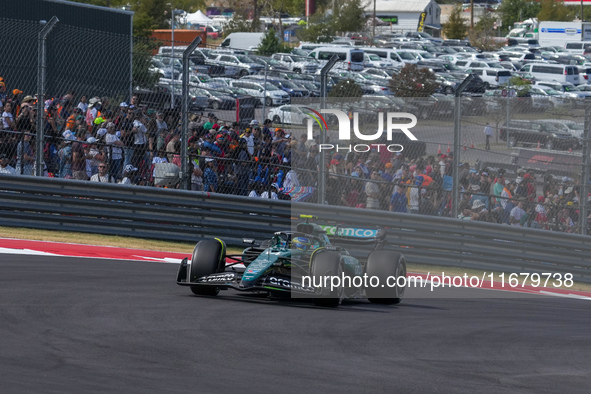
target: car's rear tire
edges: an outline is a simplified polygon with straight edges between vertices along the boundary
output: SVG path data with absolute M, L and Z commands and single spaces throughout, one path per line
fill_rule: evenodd
M 218 110 L 220 107 L 220 103 L 217 101 L 213 101 L 211 105 L 211 108 L 215 110 Z
M 222 240 L 205 240 L 198 242 L 194 249 L 191 261 L 190 269 L 189 282 L 194 281 L 204 276 L 223 271 L 225 267 L 225 259 L 226 247 Z M 189 287 L 193 293 L 197 295 L 203 295 L 214 296 L 218 294 L 219 290 L 218 286 L 202 285 L 193 285 Z
M 545 143 L 544 145 L 545 149 L 549 150 L 553 150 L 554 148 L 554 141 L 550 139 L 548 139 Z
M 265 102 L 266 106 L 272 106 L 273 103 L 272 98 L 268 97 L 266 99 L 265 97 Z
M 319 252 L 314 255 L 311 265 L 310 273 L 313 283 L 320 284 L 320 283 L 324 284 L 324 277 L 337 277 L 342 278 L 342 272 L 341 255 L 337 252 Z M 344 290 L 342 286 L 332 290 L 330 287 L 331 280 L 325 281 L 329 286 L 319 288 L 321 289 L 320 297 L 314 298 L 314 302 L 317 306 L 330 307 L 338 307 L 341 303 L 344 296 Z
M 365 290 L 368 300 L 373 303 L 392 305 L 400 303 L 404 295 L 406 286 L 406 262 L 404 256 L 400 253 L 387 250 L 378 250 L 372 252 L 368 257 L 366 268 L 366 273 L 368 278 L 375 277 L 379 278 L 379 283 L 378 287 L 367 286 Z M 396 278 L 394 283 L 392 283 L 392 278 Z M 404 280 L 399 280 L 400 277 L 404 277 Z M 404 284 L 404 286 L 399 286 L 399 284 Z
M 249 73 L 247 70 L 241 70 L 239 74 L 239 77 L 244 77 L 250 74 Z
M 282 123 L 280 117 L 278 115 L 274 115 L 272 120 L 274 121 L 272 122 L 278 124 Z
M 516 147 L 517 145 L 517 139 L 514 137 L 510 137 L 509 140 L 509 146 L 512 147 Z

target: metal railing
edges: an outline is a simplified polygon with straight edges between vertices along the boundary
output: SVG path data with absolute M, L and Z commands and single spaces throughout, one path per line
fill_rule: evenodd
M 162 240 L 193 242 L 212 237 L 221 237 L 230 245 L 240 245 L 243 236 L 261 240 L 269 238 L 274 231 L 288 228 L 302 214 L 316 215 L 318 223 L 357 227 L 381 227 L 387 230 L 387 248 L 400 250 L 411 263 L 461 267 L 488 271 L 572 273 L 577 281 L 591 282 L 591 264 L 588 257 L 591 253 L 591 244 L 585 236 L 568 234 L 464 220 L 302 203 L 180 190 L 116 185 L 25 176 L 0 175 L 0 226 L 19 227 L 137 237 Z

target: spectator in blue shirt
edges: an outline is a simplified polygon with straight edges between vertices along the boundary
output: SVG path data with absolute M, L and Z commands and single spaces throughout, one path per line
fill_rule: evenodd
M 218 185 L 218 179 L 214 169 L 214 158 L 206 158 L 205 160 L 206 166 L 203 177 L 203 187 L 205 192 L 216 192 Z
M 390 202 L 390 211 L 395 212 L 401 212 L 406 213 L 407 211 L 408 200 L 406 196 L 406 185 L 401 183 L 398 187 L 396 192 L 392 196 Z

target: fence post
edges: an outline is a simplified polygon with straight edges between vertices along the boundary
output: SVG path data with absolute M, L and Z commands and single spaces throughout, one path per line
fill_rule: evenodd
M 585 108 L 585 114 L 583 138 L 582 157 L 581 191 L 579 204 L 580 204 L 579 226 L 581 235 L 587 235 L 588 198 L 589 188 L 589 157 L 590 151 L 589 146 L 591 135 L 590 129 L 591 127 L 591 105 L 587 104 Z
M 461 94 L 474 77 L 471 73 L 466 78 L 458 87 L 455 92 L 454 123 L 454 140 L 453 157 L 452 188 L 452 206 L 451 213 L 453 218 L 458 218 L 459 184 L 459 159 L 460 151 L 461 129 Z
M 201 37 L 197 36 L 183 52 L 182 59 L 182 111 L 181 130 L 182 134 L 181 141 L 181 162 L 180 177 L 182 181 L 182 187 L 187 190 L 190 190 L 191 184 L 191 178 L 188 173 L 188 138 L 189 134 L 188 127 L 189 97 L 189 56 L 197 47 L 202 42 Z
M 36 161 L 35 172 L 37 176 L 43 176 L 43 150 L 44 128 L 44 113 L 46 66 L 46 38 L 59 20 L 55 15 L 45 25 L 38 35 L 38 57 L 37 80 L 37 125 L 36 148 Z M 21 166 L 25 165 L 21 160 Z
M 325 204 L 326 196 L 326 155 L 325 150 L 320 150 L 320 165 L 318 177 L 318 204 Z M 320 88 L 321 104 L 320 108 L 321 110 L 326 108 L 327 89 L 327 77 L 329 72 L 338 60 L 338 55 L 333 55 L 322 69 L 321 72 L 321 84 Z M 320 132 L 320 144 L 326 144 L 327 141 L 326 130 L 321 127 Z
M 267 96 L 266 98 L 267 91 L 268 71 L 268 66 L 266 63 L 265 66 L 264 79 L 263 94 L 263 98 L 262 119 L 263 121 L 267 119 L 266 115 L 267 113 Z

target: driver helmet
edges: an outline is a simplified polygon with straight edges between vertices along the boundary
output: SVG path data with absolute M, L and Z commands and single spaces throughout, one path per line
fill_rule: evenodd
M 313 246 L 309 238 L 305 237 L 295 237 L 292 241 L 292 245 L 294 249 L 303 250 L 308 250 L 313 248 Z

